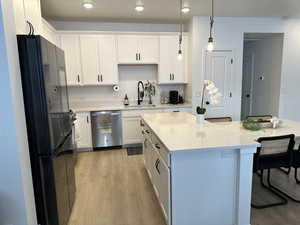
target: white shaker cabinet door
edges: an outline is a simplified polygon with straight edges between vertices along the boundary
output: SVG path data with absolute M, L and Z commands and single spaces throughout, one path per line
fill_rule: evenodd
M 67 77 L 67 81 L 68 85 L 72 85 L 74 86 L 83 84 L 82 83 L 82 77 L 81 56 L 80 49 L 79 36 L 75 35 L 61 35 L 61 47 L 64 51 L 65 55 L 65 60 Z
M 139 62 L 138 57 L 138 36 L 132 35 L 119 35 L 117 39 L 118 45 L 118 63 L 121 64 L 130 64 L 137 63 Z
M 133 144 L 142 143 L 142 137 L 140 123 L 140 118 L 139 116 L 137 117 L 124 117 L 122 118 L 123 126 L 123 144 Z
M 178 54 L 179 46 L 178 48 L 179 41 L 179 37 L 174 35 L 170 36 L 160 36 L 160 57 L 158 81 L 161 84 L 185 83 L 186 83 L 186 63 L 187 51 L 185 47 L 187 38 L 183 37 L 182 49 L 183 57 L 180 61 L 178 58 Z
M 90 112 L 83 112 L 81 113 L 77 113 L 76 115 L 77 119 L 75 123 L 75 135 L 77 143 L 77 147 L 80 148 L 92 148 L 92 142 L 91 123 Z
M 83 81 L 84 85 L 98 85 L 100 82 L 100 68 L 99 53 L 98 44 L 99 40 L 97 36 L 93 36 L 83 35 L 80 38 L 81 56 L 83 75 Z
M 139 54 L 138 57 L 140 63 L 149 64 L 158 64 L 159 62 L 159 37 L 157 36 L 140 36 L 139 40 L 138 53 Z
M 118 83 L 118 76 L 117 59 L 116 40 L 115 36 L 110 36 L 106 35 L 108 36 L 101 36 L 99 39 L 99 46 L 100 66 L 100 85 L 113 85 Z

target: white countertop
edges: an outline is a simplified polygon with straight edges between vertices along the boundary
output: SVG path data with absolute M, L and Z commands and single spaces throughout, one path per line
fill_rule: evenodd
M 108 111 L 113 110 L 111 111 L 118 110 L 146 110 L 151 109 L 155 110 L 156 109 L 181 108 L 192 107 L 192 103 L 176 104 L 177 105 L 171 104 L 155 104 L 155 106 L 147 105 L 148 104 L 143 104 L 139 106 L 135 105 L 126 106 L 122 105 L 114 105 L 116 104 L 108 105 L 100 105 L 94 104 L 94 103 L 89 105 L 85 103 L 84 105 L 76 105 L 69 107 L 75 112 L 80 112 L 99 111 Z
M 251 131 L 244 129 L 239 121 L 231 122 L 211 123 L 206 121 L 203 125 L 196 124 L 196 117 L 191 114 L 183 112 L 175 113 L 165 113 L 143 114 L 142 117 L 146 123 L 168 149 L 170 151 L 212 149 L 238 149 L 244 147 L 257 147 L 260 145 L 256 141 L 259 137 L 276 136 L 290 134 L 295 134 L 300 140 L 300 123 L 286 120 L 281 121 L 280 127 L 276 129 L 269 128 L 258 131 Z

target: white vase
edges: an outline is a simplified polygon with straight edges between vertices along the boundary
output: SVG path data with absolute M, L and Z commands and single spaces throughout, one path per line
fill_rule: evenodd
M 204 114 L 197 114 L 196 117 L 196 122 L 199 124 L 204 124 L 204 119 L 205 121 L 204 116 Z

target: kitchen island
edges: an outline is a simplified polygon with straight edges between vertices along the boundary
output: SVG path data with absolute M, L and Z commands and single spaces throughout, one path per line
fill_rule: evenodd
M 145 165 L 164 214 L 168 225 L 250 225 L 250 210 L 252 183 L 252 173 L 253 155 L 259 145 L 255 140 L 262 136 L 273 136 L 293 133 L 300 137 L 300 123 L 285 121 L 280 129 L 267 129 L 256 132 L 245 130 L 239 122 L 212 123 L 206 122 L 202 125 L 197 124 L 195 116 L 188 113 L 180 112 L 178 113 L 165 113 L 143 114 L 141 124 L 144 137 L 143 145 L 144 151 Z

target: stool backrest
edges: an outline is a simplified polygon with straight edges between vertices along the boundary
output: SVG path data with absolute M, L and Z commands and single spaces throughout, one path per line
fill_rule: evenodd
M 230 117 L 217 117 L 215 118 L 207 118 L 204 120 L 211 122 L 232 122 L 232 118 Z
M 295 141 L 294 142 L 295 136 L 292 134 L 288 135 L 281 136 L 267 137 L 263 137 L 258 139 L 257 141 L 260 143 L 261 143 L 261 147 L 258 148 L 258 152 L 256 152 L 260 155 L 270 155 L 286 153 L 292 153 L 294 147 Z

